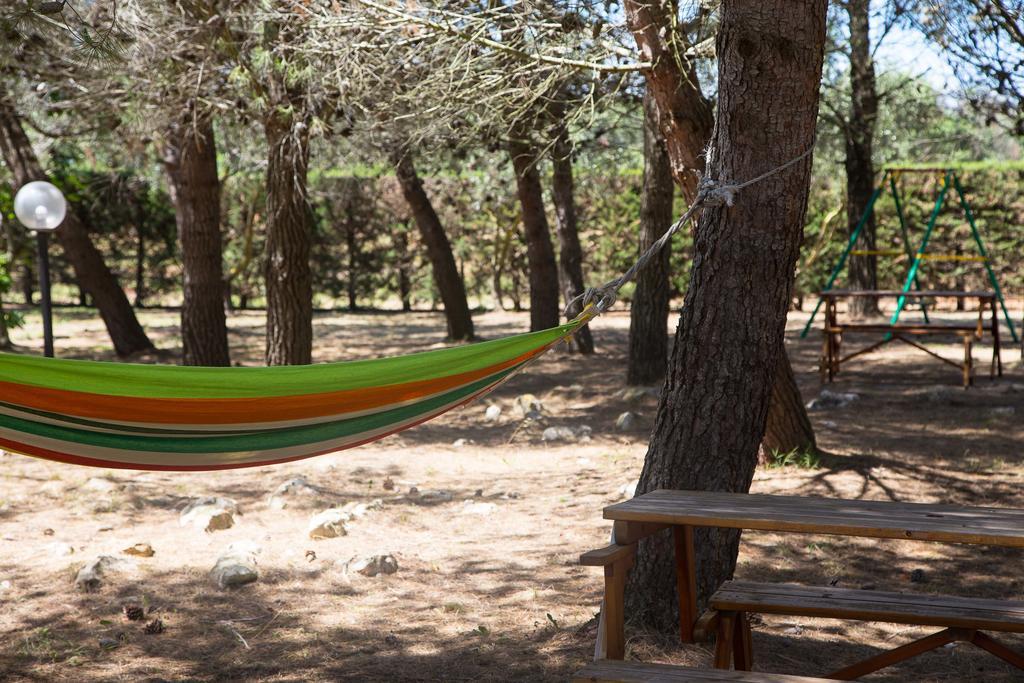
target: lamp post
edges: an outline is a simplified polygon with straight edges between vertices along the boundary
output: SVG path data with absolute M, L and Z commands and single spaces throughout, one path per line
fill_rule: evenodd
M 15 197 L 14 208 L 18 220 L 27 228 L 36 232 L 39 279 L 44 337 L 44 356 L 54 357 L 48 250 L 48 241 L 49 233 L 57 229 L 66 216 L 66 201 L 61 191 L 49 182 L 41 181 L 32 181 L 20 188 Z

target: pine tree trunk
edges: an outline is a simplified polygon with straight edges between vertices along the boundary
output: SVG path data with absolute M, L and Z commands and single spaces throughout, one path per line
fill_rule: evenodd
M 845 167 L 847 179 L 847 206 L 848 236 L 852 234 L 861 219 L 874 191 L 873 140 L 878 108 L 878 99 L 870 36 L 870 0 L 848 0 L 843 4 L 848 14 L 850 31 L 850 58 L 851 98 L 845 145 Z M 850 254 L 848 269 L 850 289 L 873 290 L 878 289 L 877 274 L 877 256 L 873 254 L 862 255 Z M 863 227 L 855 249 L 865 251 L 876 250 L 876 223 L 872 212 Z M 878 300 L 871 297 L 855 297 L 850 300 L 850 311 L 857 316 L 879 314 Z
M 194 120 L 188 116 L 168 130 L 168 138 L 163 161 L 168 174 L 171 199 L 174 204 L 182 257 L 184 299 L 181 314 L 181 328 L 184 364 L 192 366 L 229 366 L 230 362 L 224 302 L 224 285 L 220 215 L 220 183 L 217 169 L 216 146 L 212 121 L 204 116 Z
M 411 294 L 410 257 L 407 231 L 409 226 L 395 232 L 395 247 L 397 254 L 397 266 L 398 292 L 403 312 L 408 312 L 412 311 Z
M 85 226 L 73 208 L 69 207 L 65 220 L 55 235 L 75 273 L 80 286 L 92 296 L 107 329 L 117 354 L 123 357 L 134 353 L 153 350 L 154 346 L 139 323 L 126 295 L 93 243 Z M 29 142 L 16 111 L 4 94 L 0 92 L 0 150 L 17 187 L 34 180 L 45 180 L 46 176 Z
M 530 299 L 530 331 L 537 331 L 556 327 L 560 321 L 558 274 L 543 198 L 543 192 L 537 167 L 538 159 L 537 152 L 526 140 L 525 136 L 515 134 L 514 139 L 509 142 L 509 151 L 516 176 L 517 188 L 527 246 L 527 257 L 529 269 Z
M 411 210 L 432 267 L 434 279 L 443 303 L 449 340 L 473 340 L 474 329 L 463 279 L 458 271 L 450 242 L 418 175 L 411 154 L 398 152 L 393 157 L 397 177 L 404 196 Z
M 2 296 L 2 292 L 0 292 L 0 349 L 5 350 L 10 350 L 12 346 L 8 330 L 6 314 L 4 308 Z
M 568 303 L 584 292 L 583 255 L 579 237 L 577 216 L 574 198 L 574 185 L 571 141 L 564 120 L 559 120 L 552 153 L 552 195 L 556 219 L 556 230 L 559 242 L 559 257 L 558 262 L 559 278 L 564 300 Z M 574 334 L 574 341 L 577 351 L 582 354 L 594 354 L 594 342 L 589 326 L 584 326 Z M 566 311 L 567 318 L 571 320 L 579 314 L 582 309 L 581 303 L 576 303 Z
M 764 454 L 816 451 L 817 446 L 814 432 L 803 403 L 803 399 L 795 378 L 788 355 L 783 345 L 776 368 L 765 431 L 762 441 L 761 447 Z
M 668 356 L 668 325 L 670 294 L 670 264 L 671 248 L 668 244 L 658 256 L 637 274 L 635 291 L 632 304 L 628 346 L 627 385 L 650 385 L 661 382 L 665 376 Z M 675 191 L 671 166 L 663 138 L 658 128 L 657 115 L 652 97 L 645 92 L 644 156 L 643 194 L 641 200 L 639 253 L 645 252 L 664 233 L 673 220 L 673 203 Z
M 309 155 L 308 126 L 277 108 L 267 118 L 264 125 L 269 155 L 266 186 L 267 193 L 266 286 L 267 309 L 266 360 L 267 365 L 293 365 L 310 364 L 312 356 L 312 278 L 310 261 L 312 234 L 310 210 L 307 193 L 307 175 Z
M 133 304 L 135 308 L 145 308 L 145 265 L 146 245 L 144 228 L 142 226 L 142 221 L 144 218 L 136 216 L 136 234 L 137 238 L 136 251 L 135 296 Z
M 661 488 L 747 491 L 752 480 L 780 353 L 806 207 L 811 164 L 809 157 L 741 192 L 732 207 L 705 207 L 695 231 L 694 262 L 652 438 L 638 486 L 638 494 Z M 716 178 L 741 182 L 777 167 L 807 151 L 813 144 L 825 33 L 826 0 L 723 0 L 717 43 L 719 96 L 709 175 Z M 662 534 L 642 542 L 628 592 L 630 613 L 646 625 L 669 631 L 677 628 L 677 604 L 669 598 L 676 589 L 671 541 Z M 710 595 L 734 571 L 740 534 L 729 530 L 699 529 L 697 534 L 698 600 L 702 607 Z M 627 1 L 627 16 L 635 20 L 636 0 Z

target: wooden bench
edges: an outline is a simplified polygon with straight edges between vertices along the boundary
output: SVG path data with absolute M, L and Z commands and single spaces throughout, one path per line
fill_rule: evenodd
M 581 564 L 604 567 L 605 591 L 595 659 L 598 665 L 609 666 L 603 660 L 623 660 L 625 652 L 624 594 L 627 573 L 633 564 L 637 542 L 656 533 L 670 533 L 674 543 L 680 641 L 684 643 L 703 641 L 712 633 L 719 635 L 715 666 L 749 669 L 754 661 L 748 614 L 754 612 L 845 618 L 940 626 L 945 630 L 855 665 L 829 675 L 846 680 L 956 640 L 970 642 L 1024 670 L 1024 658 L 980 631 L 1021 632 L 1024 603 L 818 588 L 729 583 L 713 598 L 714 607 L 701 616 L 697 613 L 694 538 L 695 527 L 711 527 L 994 546 L 1024 549 L 1024 509 L 966 507 L 957 505 L 698 491 L 657 490 L 605 508 L 603 517 L 613 521 L 613 545 L 582 555 Z M 657 677 L 651 678 L 607 678 L 611 680 L 677 680 Z M 883 606 L 865 607 L 865 598 Z
M 740 683 L 824 683 L 827 679 L 744 671 L 726 671 L 718 669 L 696 669 L 672 665 L 602 660 L 588 666 L 575 674 L 571 680 L 575 683 L 719 683 L 725 682 Z
M 753 613 L 884 622 L 944 627 L 941 631 L 833 672 L 828 676 L 840 680 L 851 680 L 955 641 L 970 642 L 1020 668 L 1024 668 L 1024 657 L 985 634 L 982 630 L 1024 633 L 1024 602 L 906 593 L 736 581 L 728 581 L 711 597 L 710 604 L 716 612 L 716 666 L 728 667 L 732 660 L 737 669 L 749 669 L 753 658 L 747 615 Z

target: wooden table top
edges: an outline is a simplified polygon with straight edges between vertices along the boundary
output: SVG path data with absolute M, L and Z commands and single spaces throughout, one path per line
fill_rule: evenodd
M 995 298 L 994 292 L 988 291 L 918 290 L 913 290 L 905 292 L 901 290 L 862 290 L 833 289 L 820 291 L 820 296 L 825 297 L 841 298 L 852 297 L 896 297 L 905 296 L 909 298 L 918 297 L 941 298 L 968 298 L 991 299 Z
M 852 536 L 1024 547 L 1024 510 L 949 505 L 717 492 L 658 490 L 603 509 L 605 519 L 639 522 Z

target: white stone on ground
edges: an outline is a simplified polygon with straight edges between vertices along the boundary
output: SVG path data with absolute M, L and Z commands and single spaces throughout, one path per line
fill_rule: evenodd
M 370 512 L 379 510 L 383 508 L 383 499 L 374 499 L 367 503 L 362 503 L 353 501 L 342 506 L 341 510 L 348 515 L 350 519 L 354 520 L 359 519 L 365 516 Z
M 85 490 L 102 493 L 107 493 L 112 492 L 118 488 L 117 484 L 108 479 L 97 477 L 91 477 L 80 487 Z
M 860 399 L 860 395 L 852 392 L 836 392 L 826 389 L 822 389 L 817 398 L 813 399 L 807 403 L 806 407 L 811 410 L 815 410 L 843 408 Z
M 516 397 L 514 403 L 514 408 L 518 417 L 525 419 L 540 419 L 544 410 L 543 405 L 539 398 L 532 394 L 524 394 Z
M 65 557 L 74 554 L 75 550 L 72 544 L 60 542 L 50 543 L 48 547 L 51 555 L 58 557 Z
M 323 539 L 339 537 L 347 534 L 346 524 L 350 519 L 350 514 L 338 508 L 331 508 L 314 515 L 310 520 L 307 529 L 310 539 Z
M 210 573 L 211 577 L 219 587 L 224 588 L 236 587 L 257 581 L 259 577 L 255 556 L 243 543 L 232 543 L 225 553 L 220 556 Z
M 136 543 L 129 547 L 122 550 L 123 553 L 134 556 L 143 557 L 152 557 L 155 553 L 155 552 L 150 543 Z
M 496 404 L 493 404 L 488 406 L 485 412 L 484 417 L 487 422 L 495 422 L 499 420 L 501 416 L 502 412 L 501 407 Z
M 378 555 L 351 559 L 344 567 L 346 573 L 358 573 L 368 577 L 373 577 L 381 574 L 386 575 L 395 574 L 398 570 L 398 565 L 397 561 L 393 556 L 389 555 Z
M 75 588 L 87 592 L 98 590 L 102 583 L 102 578 L 111 572 L 130 571 L 136 566 L 128 560 L 107 555 L 101 555 L 86 563 L 78 572 L 75 579 Z
M 628 431 L 635 428 L 639 416 L 635 412 L 627 411 L 622 413 L 617 417 L 615 425 L 618 430 L 623 431 Z
M 310 484 L 306 477 L 300 475 L 284 482 L 275 489 L 270 498 L 270 507 L 276 510 L 280 510 L 286 508 L 290 504 L 299 499 L 303 498 L 310 499 L 319 496 L 321 492 L 318 488 Z
M 576 434 L 571 428 L 562 426 L 556 427 L 549 427 L 544 430 L 541 439 L 546 442 L 565 441 L 570 441 L 575 440 Z
M 496 504 L 488 502 L 479 502 L 467 499 L 464 503 L 460 513 L 466 515 L 471 515 L 488 516 L 496 512 L 499 508 Z
M 186 526 L 190 525 L 208 532 L 232 528 L 235 522 L 234 518 L 238 511 L 237 505 L 234 500 L 217 497 L 205 497 L 195 499 L 188 504 L 182 511 L 179 517 L 179 526 Z

